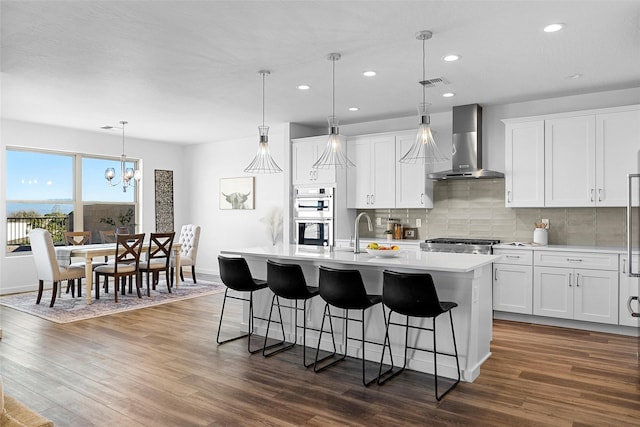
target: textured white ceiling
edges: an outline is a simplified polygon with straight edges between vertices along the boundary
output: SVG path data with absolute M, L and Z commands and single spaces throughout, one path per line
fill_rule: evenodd
M 128 136 L 190 144 L 256 135 L 262 119 L 260 68 L 272 71 L 266 82 L 266 124 L 294 122 L 322 128 L 331 112 L 331 62 L 325 58 L 329 52 L 340 52 L 343 58 L 336 63 L 336 114 L 343 124 L 412 115 L 421 99 L 422 45 L 414 36 L 418 31 L 428 29 L 435 34 L 427 43 L 427 78 L 444 77 L 450 84 L 426 90 L 432 112 L 449 111 L 453 105 L 476 103 L 489 105 L 640 86 L 640 1 L 120 1 L 1 1 L 1 114 L 6 118 L 98 131 L 100 126 L 128 119 Z M 546 35 L 541 28 L 551 22 L 567 23 L 566 30 Z M 448 64 L 440 59 L 447 53 L 461 54 L 462 60 Z M 361 73 L 371 68 L 379 73 L 375 78 L 364 78 Z M 311 84 L 312 90 L 303 93 L 295 88 L 300 83 Z M 458 96 L 444 100 L 440 95 L 449 90 Z M 360 106 L 359 112 L 346 111 L 349 106 Z M 567 75 L 584 74 L 580 79 L 567 79 Z

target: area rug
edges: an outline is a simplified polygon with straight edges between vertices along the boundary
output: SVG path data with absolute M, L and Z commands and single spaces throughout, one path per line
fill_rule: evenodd
M 99 301 L 94 299 L 92 294 L 92 304 L 87 305 L 84 290 L 81 298 L 72 298 L 70 294 L 65 294 L 66 285 L 64 286 L 62 295 L 57 297 L 54 307 L 49 307 L 51 296 L 51 290 L 45 290 L 40 305 L 35 304 L 37 292 L 31 292 L 9 295 L 0 297 L 0 305 L 8 307 L 57 323 L 68 323 L 143 308 L 224 292 L 225 286 L 218 281 L 202 280 L 199 276 L 197 285 L 189 280 L 180 283 L 178 288 L 172 288 L 172 293 L 167 292 L 166 282 L 162 280 L 155 291 L 151 289 L 151 297 L 146 296 L 146 281 L 143 287 L 142 298 L 138 298 L 136 293 L 123 295 L 119 294 L 118 303 L 114 303 L 113 289 L 107 294 L 101 293 Z

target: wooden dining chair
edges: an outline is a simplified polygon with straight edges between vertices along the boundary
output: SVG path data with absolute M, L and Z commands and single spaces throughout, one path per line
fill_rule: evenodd
M 74 245 L 84 245 L 91 244 L 91 231 L 64 231 L 65 241 L 65 245 L 69 246 Z
M 147 291 L 147 296 L 150 296 L 150 282 L 149 278 L 150 272 L 152 278 L 154 291 L 159 281 L 159 273 L 164 271 L 168 292 L 171 293 L 170 270 L 170 262 L 173 243 L 175 232 L 169 232 L 167 233 L 150 233 L 149 249 L 147 256 L 146 261 L 141 261 L 139 267 L 140 273 L 146 273 Z
M 130 289 L 134 276 L 136 283 L 136 290 L 139 298 L 141 298 L 141 277 L 139 271 L 140 256 L 143 245 L 144 233 L 139 234 L 119 235 L 117 237 L 114 262 L 103 265 L 95 268 L 95 297 L 99 300 L 100 277 L 105 277 L 105 292 L 108 292 L 108 277 L 114 277 L 114 292 L 115 302 L 118 303 L 118 292 L 120 287 L 123 296 L 125 295 L 126 283 L 128 277 Z
M 116 231 L 107 231 L 101 230 L 103 231 L 99 231 L 101 242 L 102 243 L 116 243 L 115 232 Z

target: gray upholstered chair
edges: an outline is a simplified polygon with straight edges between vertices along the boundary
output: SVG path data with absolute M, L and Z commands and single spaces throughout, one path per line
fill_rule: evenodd
M 199 225 L 187 224 L 182 226 L 178 242 L 182 244 L 180 255 L 180 277 L 183 282 L 184 278 L 182 268 L 186 266 L 191 266 L 192 279 L 194 283 L 197 283 L 196 279 L 195 268 L 201 227 Z M 171 258 L 171 284 L 173 285 L 175 263 L 175 259 Z
M 53 307 L 58 293 L 58 283 L 64 280 L 68 280 L 68 286 L 71 286 L 72 296 L 74 296 L 75 282 L 77 278 L 78 282 L 78 296 L 81 296 L 81 288 L 80 279 L 85 276 L 85 268 L 76 266 L 60 266 L 57 260 L 53 240 L 49 231 L 42 229 L 34 229 L 29 234 L 29 238 L 36 267 L 39 286 L 36 304 L 39 304 L 41 300 L 44 286 L 44 281 L 51 281 L 53 284 L 53 288 L 50 307 Z

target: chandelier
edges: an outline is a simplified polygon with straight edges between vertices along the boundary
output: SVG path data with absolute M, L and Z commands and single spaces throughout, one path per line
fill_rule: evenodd
M 120 179 L 117 181 L 113 181 L 116 176 L 115 168 L 111 167 L 105 169 L 105 178 L 110 186 L 116 186 L 122 184 L 123 192 L 126 192 L 128 187 L 133 185 L 142 178 L 141 170 L 135 170 L 131 167 L 127 167 L 127 158 L 125 152 L 125 142 L 124 133 L 125 125 L 129 123 L 126 121 L 120 121 L 121 126 L 111 126 L 107 125 L 100 128 L 105 129 L 122 129 L 122 154 L 120 160 Z
M 257 72 L 262 75 L 262 125 L 258 126 L 259 134 L 259 143 L 257 152 L 252 162 L 243 171 L 247 173 L 277 173 L 282 172 L 282 170 L 271 157 L 268 145 L 268 136 L 269 126 L 264 125 L 265 109 L 265 80 L 266 76 L 270 75 L 270 71 L 264 70 Z
M 318 169 L 326 169 L 337 166 L 341 167 L 350 166 L 356 166 L 348 158 L 344 152 L 338 126 L 338 120 L 335 115 L 335 62 L 341 59 L 340 53 L 330 53 L 326 59 L 332 61 L 332 115 L 328 117 L 329 129 L 329 136 L 327 144 L 324 151 L 318 160 L 314 163 L 312 167 Z
M 424 30 L 417 33 L 415 38 L 422 41 L 422 55 L 423 59 L 422 68 L 422 81 L 419 82 L 422 86 L 422 103 L 419 104 L 418 111 L 420 118 L 419 126 L 415 142 L 399 161 L 402 163 L 421 163 L 427 166 L 448 161 L 447 157 L 441 154 L 434 140 L 430 127 L 430 120 L 426 109 L 429 105 L 426 101 L 426 87 L 429 83 L 426 78 L 426 66 L 425 41 L 432 37 L 432 32 Z

